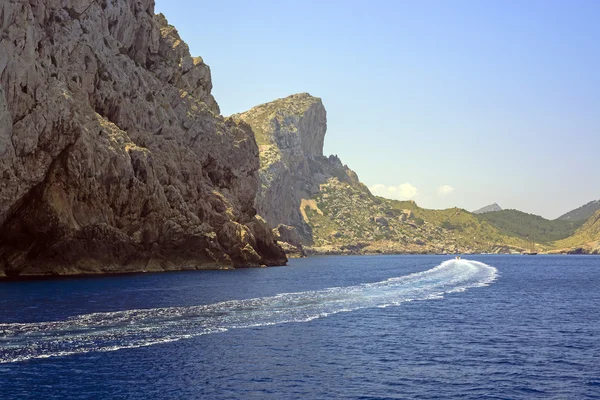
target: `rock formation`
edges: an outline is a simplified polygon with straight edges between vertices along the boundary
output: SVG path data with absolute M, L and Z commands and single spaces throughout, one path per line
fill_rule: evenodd
M 256 204 L 259 212 L 275 230 L 279 241 L 289 255 L 316 254 L 404 253 L 469 252 L 479 251 L 520 252 L 525 241 L 504 236 L 486 222 L 479 221 L 470 213 L 457 209 L 439 211 L 422 209 L 413 202 L 400 202 L 373 196 L 365 185 L 360 182 L 356 174 L 341 162 L 337 156 L 323 157 L 323 146 L 326 129 L 326 111 L 320 99 L 303 93 L 294 95 L 255 107 L 246 112 L 231 116 L 237 121 L 245 121 L 252 127 L 259 145 L 261 187 L 257 194 Z M 291 226 L 299 233 L 302 243 L 299 245 L 291 232 Z
M 256 215 L 254 200 L 258 185 L 259 152 L 249 125 L 219 116 L 219 108 L 211 93 L 212 86 L 210 70 L 200 57 L 191 57 L 187 46 L 162 15 L 155 15 L 153 0 L 92 1 L 84 0 L 10 0 L 0 3 L 2 37 L 0 43 L 0 273 L 9 276 L 114 272 L 192 268 L 215 268 L 285 264 L 286 258 L 264 221 Z M 305 149 L 315 151 L 316 142 Z
M 290 257 L 298 258 L 307 256 L 307 254 L 302 243 L 303 241 L 295 228 L 284 224 L 280 224 L 277 228 L 273 229 L 274 236 L 276 237 L 277 241 L 281 246 L 287 255 Z
M 494 204 L 488 205 L 472 212 L 474 214 L 480 214 L 484 213 L 493 212 L 502 211 L 502 208 L 496 203 L 492 203 Z
M 255 107 L 244 113 L 233 115 L 233 119 L 246 122 L 253 128 L 260 151 L 260 174 L 261 186 L 257 195 L 256 206 L 259 213 L 275 228 L 280 224 L 291 226 L 297 230 L 305 244 L 313 244 L 312 230 L 301 211 L 303 201 L 311 199 L 320 189 L 320 185 L 333 176 L 337 176 L 342 181 L 360 184 L 355 173 L 342 164 L 337 156 L 323 157 L 324 139 L 327 127 L 326 112 L 321 100 L 306 93 L 300 93 Z

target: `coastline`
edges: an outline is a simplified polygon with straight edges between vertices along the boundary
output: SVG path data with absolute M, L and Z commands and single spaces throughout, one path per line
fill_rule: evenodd
M 6 275 L 4 271 L 0 270 L 0 283 L 9 282 L 34 281 L 56 280 L 78 278 L 124 276 L 129 275 L 167 273 L 189 271 L 231 271 L 241 269 L 283 267 L 288 265 L 255 265 L 245 266 L 229 264 L 206 263 L 186 264 L 171 264 L 163 268 L 142 268 L 137 264 L 122 266 L 118 269 L 110 265 L 102 269 L 93 270 L 88 268 L 66 267 L 57 268 L 46 273 L 35 273 L 27 272 L 17 275 Z M 325 252 L 307 251 L 306 255 L 300 257 L 289 254 L 288 259 L 294 259 L 318 257 L 353 256 L 390 256 L 394 255 L 453 256 L 455 254 L 442 254 L 430 252 L 365 252 L 361 253 L 353 252 L 335 251 Z M 538 255 L 559 256 L 600 256 L 598 253 L 560 252 L 545 252 Z M 458 253 L 464 256 L 477 255 L 505 256 L 507 255 L 520 256 L 522 253 L 475 253 Z
M 88 260 L 71 265 L 61 265 L 56 263 L 46 264 L 41 263 L 34 267 L 11 273 L 0 269 L 0 282 L 32 280 L 46 280 L 79 277 L 108 276 L 148 273 L 156 273 L 186 271 L 219 270 L 228 270 L 285 266 L 285 264 L 274 263 L 264 264 L 243 264 L 226 261 L 221 262 L 180 259 L 176 261 L 152 260 L 144 262 L 134 262 L 126 264 L 114 264 L 108 263 L 104 264 L 97 260 Z
M 7 276 L 0 270 L 0 284 L 3 283 L 31 281 L 43 281 L 60 280 L 86 278 L 109 277 L 130 276 L 144 274 L 151 274 L 172 273 L 188 271 L 210 271 L 225 270 L 230 271 L 238 269 L 244 269 L 246 268 L 222 267 L 210 267 L 209 266 L 202 268 L 178 268 L 159 270 L 133 270 L 109 272 L 97 272 L 83 271 L 79 273 L 59 274 L 20 275 L 16 276 Z M 250 268 L 263 268 L 261 267 L 247 267 Z

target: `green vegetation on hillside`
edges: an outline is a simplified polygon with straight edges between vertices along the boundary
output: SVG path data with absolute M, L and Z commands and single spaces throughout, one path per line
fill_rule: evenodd
M 493 226 L 485 221 L 481 221 L 473 214 L 463 209 L 455 208 L 440 210 L 425 209 L 420 207 L 415 202 L 403 202 L 385 199 L 386 202 L 396 208 L 409 206 L 415 220 L 422 219 L 426 224 L 438 227 L 442 234 L 448 235 L 464 245 L 472 244 L 478 247 L 484 247 L 501 244 L 522 247 L 526 247 L 526 242 L 521 239 L 502 234 Z
M 540 216 L 526 213 L 516 210 L 504 210 L 487 213 L 477 214 L 475 217 L 492 225 L 502 234 L 513 237 L 533 240 L 540 243 L 547 243 L 566 238 L 574 233 L 575 231 L 584 221 L 552 220 L 548 220 Z
M 562 240 L 556 241 L 553 245 L 558 248 L 583 247 L 600 247 L 600 243 L 594 243 L 600 241 L 600 209 L 591 217 L 571 236 Z
M 592 201 L 578 208 L 566 213 L 558 218 L 559 220 L 580 221 L 586 221 L 600 209 L 600 200 L 595 200 L 597 201 Z
M 342 249 L 349 247 L 367 247 L 370 252 L 449 252 L 512 251 L 517 251 L 527 245 L 524 240 L 503 235 L 490 224 L 477 218 L 472 214 L 462 209 L 432 210 L 420 208 L 414 201 L 397 201 L 374 196 L 362 185 L 352 185 L 332 177 L 326 183 L 321 185 L 321 190 L 310 202 L 306 202 L 303 211 L 312 230 L 315 246 Z
M 565 248 L 584 247 L 589 253 L 600 247 L 600 210 L 582 226 L 582 221 L 550 220 L 515 210 L 504 210 L 476 215 L 459 208 L 433 210 L 421 208 L 413 201 L 396 201 L 372 195 L 364 185 L 358 185 L 354 182 L 341 182 L 335 178 L 331 178 L 321 186 L 320 191 L 310 201 L 311 206 L 304 208 L 306 219 L 312 230 L 315 247 L 323 249 L 350 249 L 362 252 L 448 252 L 516 252 L 530 248 L 529 239 L 539 244 L 535 248 L 541 252 Z

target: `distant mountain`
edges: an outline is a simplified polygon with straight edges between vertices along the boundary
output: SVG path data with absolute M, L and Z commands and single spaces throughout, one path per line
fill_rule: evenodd
M 558 220 L 579 221 L 586 221 L 600 209 L 600 200 L 596 200 L 588 203 L 578 208 L 568 212 L 558 218 Z
M 585 221 L 555 220 L 548 220 L 540 216 L 526 213 L 516 210 L 502 210 L 500 211 L 477 214 L 476 217 L 487 222 L 493 226 L 504 235 L 533 240 L 539 243 L 546 243 L 563 239 L 572 235 Z
M 491 212 L 502 211 L 502 208 L 496 203 L 492 203 L 494 204 L 488 205 L 472 212 L 474 214 L 479 214 Z

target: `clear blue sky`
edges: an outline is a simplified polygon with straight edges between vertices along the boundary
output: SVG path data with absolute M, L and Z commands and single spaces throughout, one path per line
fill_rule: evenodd
M 248 1 L 177 1 L 157 0 L 156 12 L 163 12 L 189 45 L 193 55 L 200 55 L 212 68 L 214 93 L 224 115 L 244 111 L 258 104 L 299 92 L 308 92 L 322 98 L 328 113 L 328 131 L 325 141 L 325 154 L 336 154 L 357 173 L 364 183 L 391 197 L 410 196 L 421 205 L 430 208 L 462 207 L 471 210 L 496 201 L 504 208 L 515 208 L 553 218 L 600 196 L 600 1 L 485 1 Z

